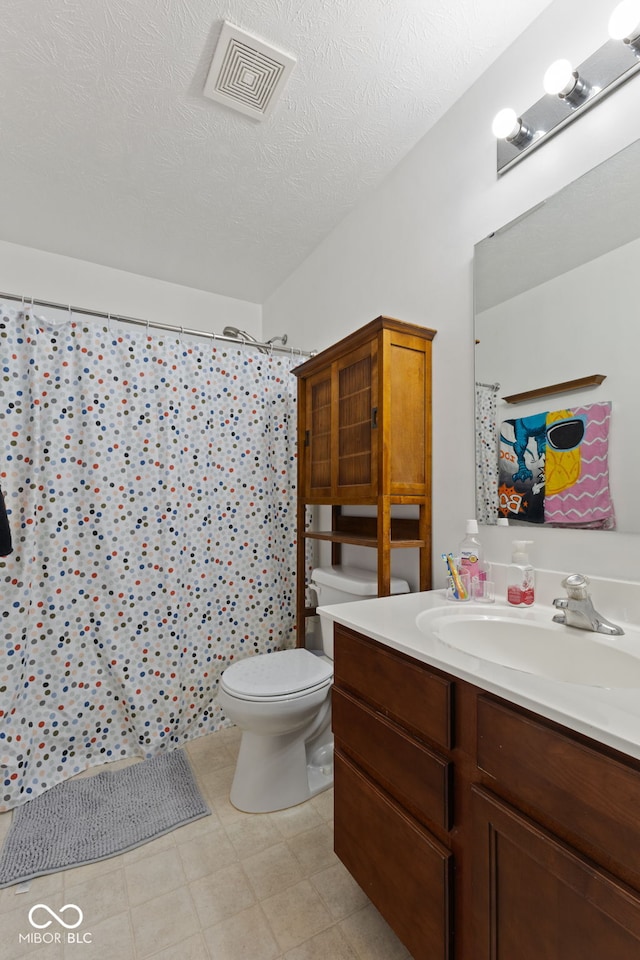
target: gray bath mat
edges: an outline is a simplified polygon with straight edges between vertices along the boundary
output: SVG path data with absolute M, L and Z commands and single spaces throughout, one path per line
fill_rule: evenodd
M 61 783 L 16 809 L 0 857 L 0 888 L 46 874 L 107 858 L 134 848 L 176 828 L 211 813 L 198 791 L 187 757 L 182 750 L 175 750 L 113 772 L 105 771 L 92 776 Z

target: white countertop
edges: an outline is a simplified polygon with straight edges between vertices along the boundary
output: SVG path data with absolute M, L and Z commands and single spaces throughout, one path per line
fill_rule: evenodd
M 318 613 L 416 659 L 594 739 L 640 760 L 640 683 L 637 689 L 610 689 L 562 682 L 508 668 L 464 653 L 444 643 L 434 635 L 422 632 L 416 625 L 416 617 L 424 611 L 438 608 L 464 607 L 467 613 L 476 611 L 485 615 L 532 616 L 552 619 L 555 608 L 538 602 L 528 611 L 499 602 L 490 605 L 473 603 L 456 604 L 446 600 L 444 590 L 401 595 L 319 607 Z M 612 638 L 585 632 L 586 636 L 640 657 L 640 634 L 637 627 L 616 620 L 625 630 L 625 636 Z M 560 627 L 574 634 L 584 633 L 571 627 Z

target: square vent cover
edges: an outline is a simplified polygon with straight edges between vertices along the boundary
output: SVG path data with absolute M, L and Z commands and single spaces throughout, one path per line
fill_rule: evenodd
M 262 121 L 268 116 L 278 99 L 296 62 L 295 58 L 272 47 L 224 20 L 204 89 L 205 96 Z

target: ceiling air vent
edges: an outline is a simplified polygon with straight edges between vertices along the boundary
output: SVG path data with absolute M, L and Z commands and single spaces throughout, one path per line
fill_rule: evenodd
M 266 44 L 255 37 L 224 21 L 204 89 L 205 96 L 262 121 L 268 115 L 277 101 L 296 62 L 294 58 Z

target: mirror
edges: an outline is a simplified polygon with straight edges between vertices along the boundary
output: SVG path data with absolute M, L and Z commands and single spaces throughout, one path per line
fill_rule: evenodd
M 529 420 L 551 411 L 561 416 L 594 404 L 610 404 L 609 432 L 600 472 L 607 480 L 615 514 L 608 523 L 590 524 L 567 518 L 558 526 L 599 526 L 627 533 L 640 533 L 637 480 L 640 475 L 640 445 L 637 441 L 640 415 L 640 323 L 637 316 L 638 284 L 640 273 L 640 192 L 637 188 L 640 147 L 639 140 L 514 221 L 475 245 L 474 263 L 475 335 L 475 372 L 476 386 L 476 474 L 479 493 L 478 520 L 487 523 L 497 523 L 497 507 L 508 508 L 508 491 L 503 474 L 488 477 L 487 462 L 494 466 L 509 456 L 509 420 Z M 606 378 L 598 385 L 550 393 L 522 402 L 508 403 L 503 398 L 596 375 Z M 534 443 L 526 450 L 527 472 L 536 472 Z M 552 454 L 547 443 L 547 489 Z M 487 418 L 494 417 L 487 440 Z M 544 482 L 544 449 L 540 476 Z

